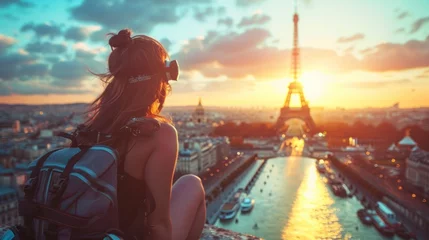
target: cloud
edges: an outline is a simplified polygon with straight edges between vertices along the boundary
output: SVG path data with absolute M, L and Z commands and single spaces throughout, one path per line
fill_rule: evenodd
M 90 34 L 90 40 L 94 42 L 108 42 L 109 36 L 107 34 L 110 32 L 114 32 L 112 31 L 107 31 L 103 29 L 100 30 L 96 31 L 95 31 Z
M 17 21 L 20 19 L 14 15 L 13 15 L 9 13 L 4 13 L 6 14 L 1 15 L 1 17 L 10 21 Z
M 384 88 L 388 86 L 398 85 L 399 86 L 410 83 L 412 82 L 408 79 L 397 79 L 397 80 L 377 81 L 365 81 L 353 82 L 349 82 L 338 84 L 344 87 L 351 88 L 371 89 L 375 89 Z
M 93 59 L 96 55 L 96 53 L 84 50 L 85 49 L 76 49 L 75 54 L 76 58 L 83 59 Z
M 410 15 L 409 12 L 405 11 L 400 13 L 399 13 L 397 17 L 397 19 L 403 19 Z
M 0 96 L 8 96 L 13 94 L 28 95 L 37 95 L 58 94 L 83 94 L 92 93 L 91 89 L 85 88 L 79 86 L 69 87 L 60 86 L 53 84 L 49 81 L 33 80 L 35 81 L 18 81 L 0 82 Z
M 34 6 L 34 4 L 26 1 L 20 0 L 1 0 L 0 3 L 0 7 L 6 7 L 10 5 L 14 5 L 25 8 L 29 8 Z
M 284 78 L 289 76 L 288 60 L 290 59 L 291 54 L 290 50 L 267 46 L 266 42 L 270 39 L 271 35 L 266 29 L 258 28 L 253 28 L 240 33 L 226 33 L 212 32 L 203 39 L 193 39 L 181 49 L 181 51 L 172 57 L 180 61 L 182 71 L 198 71 L 206 77 L 213 78 L 224 76 L 230 79 L 238 79 L 250 76 L 259 81 L 272 80 Z M 331 50 L 304 48 L 302 50 L 302 61 L 305 65 L 305 70 L 338 71 L 346 71 L 357 68 L 359 64 L 358 60 L 348 54 L 340 56 Z
M 74 26 L 73 27 L 69 27 L 65 33 L 65 38 L 70 40 L 79 41 L 83 41 L 87 39 L 91 34 L 93 32 L 97 30 L 99 30 L 99 28 L 90 26 L 86 26 L 82 27 L 83 26 L 78 27 Z
M 25 69 L 27 65 L 31 65 L 38 59 L 33 56 L 29 55 L 13 54 L 8 54 L 6 55 L 0 55 L 0 79 L 2 79 L 5 81 L 14 80 L 12 79 L 23 77 L 30 77 L 28 76 L 22 76 L 20 71 L 24 68 Z
M 224 18 L 218 19 L 217 24 L 220 25 L 224 25 L 228 27 L 231 27 L 233 24 L 233 19 L 230 17 L 226 17 Z
M 4 35 L 0 34 L 0 54 L 4 52 L 8 48 L 13 45 L 16 41 L 14 38 Z
M 365 35 L 361 33 L 356 33 L 358 34 L 355 34 L 349 37 L 341 37 L 336 41 L 339 43 L 346 43 L 353 42 L 359 40 L 361 40 L 365 38 Z
M 429 34 L 426 39 L 422 41 L 414 40 L 409 41 L 403 44 L 385 43 L 377 45 L 373 48 L 369 54 L 365 55 L 363 60 L 361 68 L 365 70 L 372 71 L 396 71 L 424 67 L 429 67 Z
M 263 14 L 255 14 L 250 17 L 244 17 L 237 26 L 241 27 L 253 25 L 261 25 L 266 23 L 271 20 L 271 17 L 267 15 Z
M 137 32 L 146 33 L 151 31 L 153 27 L 159 24 L 170 24 L 178 22 L 183 16 L 182 12 L 191 6 L 195 7 L 201 4 L 206 4 L 211 2 L 211 0 L 179 0 L 157 1 L 147 0 L 137 1 L 133 0 L 115 1 L 100 1 L 84 0 L 81 4 L 70 9 L 71 14 L 76 20 L 98 24 L 102 26 L 106 29 L 114 29 L 117 31 L 127 27 Z
M 226 13 L 227 12 L 226 7 L 222 6 L 220 7 L 218 7 L 217 12 L 217 14 L 222 15 Z
M 401 33 L 405 32 L 405 28 L 402 27 L 397 29 L 396 28 L 395 33 Z
M 417 78 L 420 79 L 429 79 L 429 70 L 427 70 L 423 72 L 419 75 L 415 77 Z
M 27 64 L 22 66 L 20 70 L 20 79 L 22 80 L 26 80 L 31 79 L 37 77 L 42 77 L 48 75 L 49 71 L 49 68 L 47 64 L 40 63 L 36 63 L 34 64 Z
M 241 79 L 251 76 L 257 81 L 274 80 L 289 77 L 289 72 L 291 51 L 268 45 L 271 38 L 270 32 L 261 28 L 252 28 L 239 33 L 233 32 L 218 32 L 212 31 L 203 38 L 190 39 L 187 44 L 183 45 L 179 52 L 173 55 L 173 59 L 178 59 L 184 72 L 196 71 L 208 78 L 226 77 L 228 79 Z M 374 72 L 398 71 L 429 66 L 429 37 L 423 41 L 413 40 L 403 44 L 385 43 L 361 50 L 362 58 L 358 59 L 350 53 L 355 49 L 348 49 L 340 56 L 332 49 L 305 48 L 301 48 L 301 62 L 305 71 L 320 71 L 334 74 L 348 72 L 356 70 Z
M 46 36 L 52 38 L 50 39 L 57 37 L 61 35 L 62 31 L 61 32 L 61 27 L 54 24 L 48 24 L 46 23 L 42 24 L 38 24 L 28 23 L 21 27 L 21 32 L 32 31 L 34 31 L 35 35 L 39 37 L 43 37 Z
M 255 5 L 263 2 L 266 0 L 236 0 L 236 5 L 242 7 L 246 7 L 251 5 Z
M 51 74 L 51 75 L 59 80 L 55 82 L 62 85 L 70 86 L 73 85 L 79 85 L 81 80 L 85 77 L 89 75 L 89 74 L 86 69 L 84 64 L 80 61 L 74 60 L 70 61 L 66 61 L 54 63 L 52 67 Z
M 421 18 L 417 20 L 413 23 L 412 28 L 410 32 L 410 33 L 414 33 L 416 32 L 426 24 L 429 23 L 429 16 L 427 17 Z
M 207 18 L 213 16 L 215 13 L 215 9 L 211 6 L 208 7 L 203 10 L 198 9 L 200 8 L 195 8 L 194 11 L 194 18 L 198 21 L 202 22 L 206 21 Z
M 30 43 L 26 46 L 25 50 L 29 52 L 29 53 L 33 53 L 52 54 L 60 54 L 66 52 L 67 48 L 65 44 L 58 44 L 47 42 L 33 42 L 35 43 Z

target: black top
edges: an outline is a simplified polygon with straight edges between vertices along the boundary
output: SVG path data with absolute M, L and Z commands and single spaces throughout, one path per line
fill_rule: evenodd
M 129 150 L 128 150 L 127 146 L 120 151 L 120 162 L 118 168 L 118 187 L 117 185 L 118 197 L 119 223 L 119 229 L 129 236 L 135 236 L 142 238 L 149 233 L 149 229 L 147 229 L 147 215 L 153 211 L 155 207 L 155 202 L 153 197 L 148 190 L 145 180 L 136 179 L 125 172 L 124 168 L 125 162 L 125 157 Z
M 133 224 L 137 217 L 138 213 L 137 209 L 143 206 L 144 202 L 146 198 L 145 189 L 146 185 L 144 180 L 140 180 L 135 178 L 124 172 L 122 174 L 118 174 L 118 187 L 117 185 L 118 193 L 118 198 L 119 220 L 119 226 L 122 231 L 127 232 L 128 228 Z

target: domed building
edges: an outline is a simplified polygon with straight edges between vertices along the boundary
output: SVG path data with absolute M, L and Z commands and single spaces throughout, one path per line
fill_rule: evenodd
M 204 109 L 202 105 L 202 101 L 200 96 L 199 101 L 199 102 L 193 114 L 193 121 L 198 124 L 205 123 L 206 123 L 207 119 L 206 118 Z

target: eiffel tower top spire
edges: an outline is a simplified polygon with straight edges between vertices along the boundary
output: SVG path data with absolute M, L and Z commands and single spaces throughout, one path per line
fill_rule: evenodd
M 298 26 L 299 18 L 297 10 L 297 4 L 298 6 L 297 0 L 295 0 L 294 4 L 295 8 L 295 12 L 293 16 L 294 28 L 293 42 L 292 57 L 291 71 L 292 77 L 294 82 L 297 82 L 300 76 L 300 50 L 298 44 Z

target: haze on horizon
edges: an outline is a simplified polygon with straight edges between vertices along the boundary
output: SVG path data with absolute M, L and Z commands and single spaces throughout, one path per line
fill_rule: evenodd
M 32 104 L 90 102 L 99 94 L 102 88 L 99 82 L 86 71 L 87 67 L 96 72 L 103 72 L 106 67 L 105 61 L 110 51 L 105 34 L 129 27 L 137 34 L 146 34 L 157 38 L 165 45 L 173 59 L 179 60 L 182 72 L 178 83 L 172 83 L 173 92 L 167 100 L 166 106 L 195 105 L 201 96 L 205 105 L 228 106 L 282 106 L 286 95 L 289 78 L 290 49 L 292 45 L 293 22 L 293 2 L 277 0 L 229 0 L 171 1 L 164 3 L 157 1 L 94 1 L 86 0 L 60 1 L 10 0 L 0 2 L 0 97 L 0 103 L 19 103 Z M 429 106 L 429 13 L 429 1 L 423 0 L 406 1 L 400 0 L 354 0 L 345 2 L 340 0 L 299 0 L 299 32 L 301 51 L 302 80 L 305 94 L 311 106 L 358 108 L 391 106 L 398 101 L 402 107 Z

